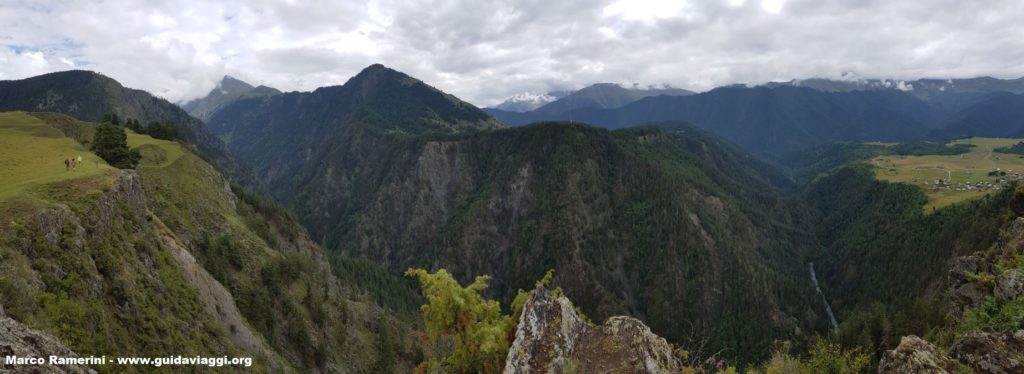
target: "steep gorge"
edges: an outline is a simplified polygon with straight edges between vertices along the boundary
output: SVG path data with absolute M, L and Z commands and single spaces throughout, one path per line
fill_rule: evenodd
M 463 282 L 483 273 L 494 276 L 490 295 L 508 303 L 519 288 L 526 288 L 549 269 L 557 269 L 555 283 L 589 315 L 599 319 L 620 314 L 639 316 L 658 334 L 683 345 L 703 345 L 747 362 L 764 358 L 773 338 L 802 340 L 827 326 L 807 277 L 803 257 L 815 244 L 803 211 L 782 192 L 795 187 L 776 169 L 688 125 L 672 124 L 614 131 L 567 123 L 548 123 L 503 130 L 486 113 L 401 73 L 374 64 L 341 86 L 232 102 L 212 116 L 209 128 L 254 168 L 276 197 L 294 210 L 313 238 L 330 250 L 380 263 L 395 273 L 410 267 L 447 268 Z

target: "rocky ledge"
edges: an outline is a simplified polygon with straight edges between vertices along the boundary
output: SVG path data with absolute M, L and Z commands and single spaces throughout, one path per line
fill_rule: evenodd
M 879 373 L 904 374 L 926 373 L 931 374 L 950 373 L 955 372 L 957 364 L 944 355 L 935 346 L 920 338 L 913 335 L 902 337 L 899 345 L 896 349 L 886 352 L 879 364 Z
M 619 316 L 609 318 L 601 326 L 595 326 L 581 318 L 572 304 L 567 298 L 544 288 L 533 290 L 525 304 L 516 332 L 514 341 L 509 351 L 504 372 L 517 374 L 561 372 L 594 373 L 680 373 L 683 366 L 673 353 L 672 346 L 664 339 L 652 333 L 646 325 L 635 318 Z
M 950 349 L 948 355 L 943 354 L 931 344 L 915 336 L 904 336 L 896 349 L 886 352 L 879 364 L 879 374 L 930 373 L 952 373 L 967 371 L 976 373 L 1009 374 L 1024 373 L 1024 330 L 1019 330 L 1013 333 L 1005 332 L 971 332 L 957 340 Z

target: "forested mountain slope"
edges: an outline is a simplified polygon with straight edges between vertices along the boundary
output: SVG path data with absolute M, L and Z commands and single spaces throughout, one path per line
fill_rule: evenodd
M 932 137 L 943 139 L 954 139 L 974 136 L 993 137 L 1024 137 L 1024 95 L 1006 93 L 1002 94 L 987 95 L 986 98 L 956 114 L 948 125 L 931 132 Z
M 347 202 L 349 215 L 337 217 L 313 209 L 327 205 L 330 189 L 309 189 L 310 202 L 297 206 L 313 231 L 323 233 L 327 246 L 345 253 L 374 259 L 397 271 L 410 266 L 445 267 L 464 280 L 481 273 L 494 276 L 492 289 L 506 301 L 549 268 L 558 269 L 555 281 L 585 312 L 599 320 L 616 313 L 640 316 L 659 334 L 679 343 L 697 345 L 704 339 L 738 360 L 749 361 L 764 355 L 773 338 L 801 339 L 801 332 L 823 327 L 801 255 L 814 244 L 801 212 L 777 192 L 788 183 L 770 167 L 688 126 L 651 127 L 613 131 L 563 123 L 547 123 L 478 134 L 424 137 L 377 148 L 390 162 L 377 178 L 360 182 L 360 193 Z M 312 186 L 331 186 L 318 178 Z
M 943 277 L 950 261 L 955 257 L 983 249 L 992 243 L 1008 212 L 1009 193 L 1005 192 L 980 200 L 971 201 L 926 212 L 922 208 L 927 199 L 918 186 L 878 181 L 867 165 L 852 165 L 837 170 L 815 180 L 806 192 L 807 200 L 818 218 L 818 234 L 822 247 L 817 263 L 824 287 L 841 319 L 851 311 L 877 301 L 887 304 L 896 304 L 926 295 L 926 291 Z

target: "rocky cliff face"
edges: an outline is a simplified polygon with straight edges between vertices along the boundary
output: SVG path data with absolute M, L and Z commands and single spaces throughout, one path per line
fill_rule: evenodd
M 635 318 L 618 316 L 610 318 L 597 327 L 582 319 L 569 300 L 544 288 L 538 288 L 532 292 L 525 304 L 506 363 L 504 374 L 516 374 L 566 372 L 593 373 L 680 373 L 683 365 L 674 354 L 672 347 L 666 340 L 652 333 L 648 327 Z
M 20 272 L 25 281 L 21 294 L 33 296 L 40 302 L 20 298 L 12 310 L 20 319 L 32 321 L 39 328 L 52 332 L 58 339 L 84 354 L 156 356 L 188 347 L 197 353 L 218 354 L 242 353 L 254 357 L 272 367 L 282 366 L 262 342 L 249 346 L 232 344 L 233 338 L 208 331 L 229 331 L 228 325 L 218 326 L 213 308 L 205 312 L 199 307 L 203 296 L 194 292 L 202 286 L 183 276 L 183 268 L 172 262 L 158 233 L 167 229 L 148 212 L 149 201 L 139 174 L 133 171 L 115 171 L 110 175 L 84 183 L 79 180 L 62 187 L 52 186 L 51 193 L 66 193 L 66 202 L 37 210 L 25 219 L 13 217 L 17 233 L 15 240 L 6 235 L 2 245 L 12 249 L 5 258 L 13 264 L 1 273 Z M 181 334 L 172 335 L 159 332 L 166 329 L 180 329 Z M 221 302 L 234 307 L 235 301 L 229 295 Z M 98 193 L 86 188 L 91 183 L 101 186 Z M 232 334 L 249 331 L 243 323 Z M 162 311 L 160 319 L 153 320 L 148 314 Z M 206 272 L 200 268 L 191 272 Z

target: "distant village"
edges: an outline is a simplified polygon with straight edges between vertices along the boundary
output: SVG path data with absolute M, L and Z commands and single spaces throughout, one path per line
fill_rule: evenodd
M 982 181 L 966 181 L 958 183 L 952 183 L 948 180 L 941 179 L 929 180 L 915 180 L 934 190 L 963 191 L 977 191 L 981 192 L 991 190 L 999 190 L 1009 187 L 1010 183 L 1024 179 L 1024 174 L 1018 171 L 1008 170 L 1002 170 L 997 168 L 988 172 L 987 176 L 995 179 Z

